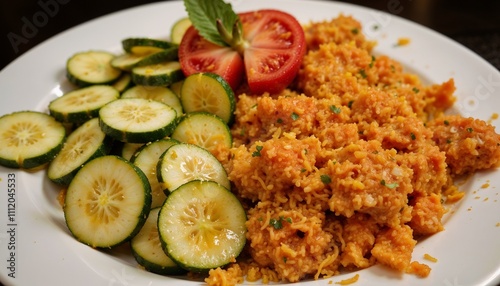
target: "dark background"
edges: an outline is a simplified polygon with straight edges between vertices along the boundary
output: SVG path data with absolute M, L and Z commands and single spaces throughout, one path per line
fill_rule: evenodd
M 67 29 L 97 17 L 119 10 L 157 1 L 135 0 L 42 0 L 1 0 L 0 5 L 0 70 L 28 50 L 54 35 Z M 348 2 L 396 14 L 433 29 L 461 43 L 483 57 L 498 69 L 500 69 L 500 0 L 367 0 L 348 0 L 342 2 Z M 23 29 L 27 21 L 32 21 L 38 15 L 42 25 L 36 31 Z M 40 14 L 43 10 L 42 5 L 48 6 L 52 5 L 50 9 L 55 12 L 44 19 Z M 23 38 L 16 38 L 15 34 Z M 13 46 L 12 42 L 18 43 Z

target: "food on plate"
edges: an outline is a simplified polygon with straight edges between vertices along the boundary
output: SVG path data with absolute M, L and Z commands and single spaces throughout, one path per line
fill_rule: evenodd
M 0 165 L 10 168 L 32 169 L 41 167 L 52 160 L 59 152 L 62 149 L 66 134 L 66 130 L 62 124 L 47 114 L 34 111 L 20 111 L 0 116 L 0 143 L 2 147 L 0 150 Z
M 372 53 L 374 44 L 363 37 L 360 24 L 353 18 L 342 15 L 329 21 L 308 23 L 304 28 L 308 49 L 294 85 L 279 93 L 254 94 L 243 88 L 239 92 L 232 132 L 234 144 L 229 157 L 224 163 L 235 191 L 246 204 L 248 219 L 247 223 L 248 255 L 228 268 L 212 270 L 207 281 L 211 286 L 223 281 L 238 281 L 237 277 L 243 276 L 249 281 L 296 281 L 335 275 L 347 270 L 364 269 L 379 262 L 397 271 L 427 276 L 431 270 L 428 266 L 412 260 L 412 251 L 420 237 L 432 235 L 444 229 L 441 219 L 446 211 L 448 197 L 454 197 L 458 191 L 453 181 L 458 174 L 467 174 L 499 165 L 500 159 L 500 137 L 492 126 L 481 120 L 445 115 L 445 111 L 453 105 L 455 88 L 453 78 L 441 83 L 426 85 L 416 75 L 405 72 L 401 64 L 387 56 Z
M 107 68 L 119 70 L 112 81 L 107 77 L 89 86 L 68 78 L 77 89 L 49 103 L 49 108 L 59 139 L 53 139 L 42 155 L 44 161 L 29 166 L 49 163 L 57 153 L 65 155 L 63 122 L 70 133 L 67 143 L 77 142 L 78 133 L 107 135 L 81 155 L 84 162 L 52 176 L 59 159 L 49 164 L 50 178 L 66 186 L 59 197 L 68 228 L 79 241 L 97 248 L 107 248 L 126 243 L 131 243 L 131 254 L 146 270 L 165 275 L 189 272 L 187 277 L 202 277 L 208 285 L 232 285 L 244 282 L 292 282 L 324 278 L 381 264 L 395 271 L 426 277 L 432 268 L 413 259 L 412 252 L 419 239 L 444 230 L 442 219 L 449 206 L 464 195 L 454 181 L 459 177 L 500 165 L 500 136 L 492 125 L 482 120 L 447 114 L 455 99 L 455 81 L 451 78 L 441 83 L 424 84 L 419 75 L 406 72 L 402 64 L 388 56 L 374 52 L 375 43 L 364 36 L 361 24 L 354 17 L 343 15 L 327 20 L 299 24 L 292 15 L 276 10 L 260 10 L 236 14 L 222 1 L 184 0 L 190 17 L 179 20 L 172 29 L 171 41 L 145 38 L 129 38 L 122 41 L 124 53 L 107 59 Z M 227 12 L 224 17 L 192 15 L 209 2 L 218 10 Z M 10 167 L 28 167 L 24 164 L 1 153 L 0 164 Z M 98 93 L 83 104 L 75 103 L 90 91 Z M 17 138 L 13 133 L 3 132 L 2 143 Z M 353 283 L 363 276 L 357 273 L 341 283 Z M 15 125 L 7 115 L 0 118 L 0 124 Z M 27 120 L 35 114 L 25 111 L 19 119 Z M 118 224 L 126 208 L 127 224 Z M 201 28 L 203 21 L 212 21 L 207 29 Z M 34 121 L 41 120 L 42 113 L 36 113 Z
M 306 49 L 303 29 L 298 21 L 291 15 L 282 11 L 274 10 L 265 10 L 253 11 L 236 15 L 229 6 L 221 1 L 202 1 L 188 0 L 184 2 L 193 25 L 185 33 L 179 47 L 179 59 L 185 75 L 202 72 L 218 73 L 236 90 L 243 78 L 254 93 L 270 92 L 277 92 L 283 89 L 291 83 L 300 67 L 301 61 Z M 217 9 L 207 9 L 206 5 L 216 5 Z
M 145 222 L 151 206 L 151 189 L 146 176 L 140 169 L 128 161 L 118 156 L 106 155 L 94 159 L 83 166 L 70 183 L 65 194 L 63 209 L 66 223 L 72 234 L 81 242 L 95 248 L 110 248 L 128 241 L 134 237 L 141 229 Z

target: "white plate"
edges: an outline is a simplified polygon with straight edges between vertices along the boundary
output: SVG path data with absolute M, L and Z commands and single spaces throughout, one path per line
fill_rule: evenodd
M 28 173 L 0 167 L 0 280 L 7 285 L 198 285 L 185 279 L 164 277 L 141 270 L 125 249 L 114 250 L 113 255 L 92 249 L 76 241 L 66 228 L 62 212 L 56 200 L 57 190 L 45 177 L 45 172 Z M 442 83 L 451 77 L 455 78 L 458 99 L 455 110 L 462 114 L 488 120 L 500 105 L 500 73 L 481 58 L 454 42 L 432 31 L 393 15 L 347 4 L 298 0 L 251 0 L 237 0 L 232 2 L 236 11 L 246 11 L 261 8 L 276 8 L 288 11 L 304 23 L 313 20 L 331 19 L 341 13 L 352 15 L 363 23 L 365 34 L 379 43 L 375 50 L 376 54 L 387 54 L 405 64 L 409 71 L 418 73 L 429 83 Z M 478 173 L 460 188 L 468 192 L 464 199 L 455 206 L 455 210 L 444 218 L 446 230 L 419 242 L 414 251 L 413 259 L 429 264 L 432 268 L 430 276 L 422 280 L 412 275 L 399 275 L 379 265 L 359 272 L 359 281 L 354 285 L 495 285 L 500 282 L 500 195 L 500 170 Z M 0 73 L 0 115 L 26 109 L 44 111 L 51 100 L 68 90 L 64 74 L 65 60 L 75 52 L 91 49 L 101 49 L 117 52 L 121 49 L 120 40 L 131 36 L 167 37 L 173 22 L 186 15 L 182 2 L 166 2 L 142 6 L 105 16 L 68 30 L 46 41 L 17 59 Z M 15 201 L 14 226 L 9 226 L 7 187 L 9 176 L 15 177 Z M 328 281 L 336 282 L 354 276 L 350 273 L 324 280 L 303 282 L 299 285 L 327 285 Z M 393 47 L 399 37 L 408 37 L 412 42 L 406 47 Z M 13 268 L 9 269 L 11 245 L 15 246 Z M 437 258 L 436 264 L 423 259 L 425 252 Z M 10 270 L 15 270 L 15 278 L 9 277 Z M 480 188 L 487 182 L 491 187 Z M 16 235 L 11 237 L 11 227 Z

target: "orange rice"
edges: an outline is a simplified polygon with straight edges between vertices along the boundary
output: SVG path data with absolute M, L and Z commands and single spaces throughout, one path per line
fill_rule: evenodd
M 289 282 L 333 276 L 341 272 L 362 269 L 379 262 L 399 272 L 413 273 L 425 277 L 431 272 L 429 266 L 412 261 L 412 252 L 418 237 L 431 235 L 444 229 L 441 221 L 447 196 L 451 198 L 457 189 L 453 184 L 453 177 L 497 166 L 500 161 L 500 137 L 491 125 L 481 120 L 443 115 L 444 111 L 453 105 L 455 88 L 453 78 L 441 84 L 424 85 L 416 75 L 405 73 L 401 64 L 386 56 L 374 56 L 371 52 L 374 44 L 363 37 L 360 23 L 351 17 L 341 15 L 330 21 L 311 23 L 305 28 L 308 50 L 294 85 L 279 94 L 250 95 L 243 87 L 238 94 L 235 124 L 230 128 L 234 139 L 234 148 L 216 153 L 226 168 L 234 190 L 247 210 L 247 247 L 237 261 L 223 269 L 212 270 L 205 281 L 210 285 L 234 285 L 246 281 Z

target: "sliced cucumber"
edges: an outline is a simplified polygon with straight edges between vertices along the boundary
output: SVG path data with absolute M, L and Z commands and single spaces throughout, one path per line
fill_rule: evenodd
M 110 248 L 133 238 L 140 230 L 149 214 L 151 203 L 151 196 L 150 187 L 146 177 L 140 169 L 128 161 L 118 156 L 108 155 L 93 159 L 82 167 L 72 180 L 67 190 L 63 209 L 67 226 L 76 239 L 94 248 Z
M 111 149 L 111 139 L 105 135 L 100 128 L 98 118 L 94 118 L 86 122 L 73 131 L 67 138 L 62 149 L 49 165 L 47 172 L 48 178 L 55 183 L 62 185 L 68 185 L 80 168 L 87 162 L 97 157 L 107 155 Z
M 166 49 L 170 48 L 174 46 L 172 43 L 165 41 L 157 39 L 147 38 L 128 38 L 123 40 L 122 41 L 122 46 L 124 50 L 128 53 L 139 54 L 149 54 L 162 51 Z
M 172 90 L 167 87 L 161 86 L 146 86 L 138 85 L 131 88 L 124 93 L 123 93 L 121 98 L 140 98 L 149 99 L 161 102 L 166 104 L 170 106 L 176 110 L 177 116 L 181 116 L 183 113 L 182 106 L 179 99 Z
M 157 52 L 155 52 L 136 54 L 128 53 L 118 56 L 112 60 L 111 64 L 112 66 L 121 70 L 128 71 L 132 70 L 135 67 L 151 65 L 158 64 L 164 62 L 177 60 L 178 56 L 178 47 L 171 47 L 171 48 Z
M 241 253 L 246 241 L 246 214 L 241 204 L 235 195 L 219 184 L 209 181 L 192 181 L 180 187 L 168 197 L 161 209 L 158 219 L 158 229 L 161 241 L 165 251 L 178 265 L 194 272 L 204 272 L 214 268 L 223 266 L 233 261 Z
M 121 150 L 120 156 L 130 161 L 133 158 L 134 154 L 146 143 L 123 143 Z
M 179 61 L 170 61 L 152 65 L 142 66 L 136 67 L 132 69 L 132 79 L 136 85 L 156 86 L 168 86 L 177 81 L 181 80 L 184 76 Z
M 104 132 L 111 137 L 122 142 L 137 143 L 145 143 L 161 139 L 171 134 L 176 125 L 176 112 L 172 107 L 160 102 L 139 98 L 125 98 L 113 101 L 101 108 L 99 112 L 100 122 L 101 127 Z
M 81 123 L 95 117 L 98 117 L 100 108 L 110 102 L 119 98 L 120 94 L 114 87 L 106 85 L 94 85 L 72 91 L 71 91 L 56 99 L 51 102 L 48 107 L 51 115 L 59 121 L 73 123 Z
M 44 113 L 33 111 L 19 111 L 0 117 L 0 165 L 11 168 L 15 168 L 30 169 L 41 166 L 51 161 L 61 149 L 65 140 L 66 132 L 65 127 L 51 116 Z
M 183 80 L 179 80 L 181 81 L 173 82 L 175 83 L 171 84 L 169 88 L 174 92 L 177 96 L 178 97 L 180 98 L 182 83 L 183 85 Z
M 222 147 L 229 149 L 232 147 L 232 138 L 229 127 L 216 115 L 204 112 L 197 112 L 193 113 L 189 113 L 182 117 L 181 121 L 178 124 L 171 136 L 171 138 L 175 139 L 181 142 L 193 144 L 200 146 L 214 154 L 215 150 Z
M 128 73 L 123 73 L 120 78 L 115 82 L 111 85 L 120 93 L 122 93 L 133 85 L 132 78 L 131 80 L 131 75 Z
M 207 150 L 195 145 L 184 143 L 180 143 L 168 148 L 159 160 L 157 173 L 160 184 L 164 190 L 168 193 L 174 192 L 177 188 L 186 183 L 193 180 L 214 181 L 220 184 L 230 190 L 230 183 L 226 172 L 221 163 Z
M 173 275 L 182 274 L 186 272 L 183 268 L 179 267 L 171 258 L 167 256 L 163 250 L 159 236 L 157 224 L 157 221 L 160 208 L 155 208 L 150 211 L 148 218 L 140 231 L 131 241 L 131 247 L 132 253 L 137 262 L 147 270 L 154 273 L 165 275 Z
M 111 65 L 111 62 L 116 56 L 106 51 L 87 51 L 78 53 L 69 58 L 66 65 L 66 74 L 69 81 L 81 87 L 98 84 L 111 84 L 119 78 L 121 74 L 121 70 L 116 68 Z
M 218 115 L 226 124 L 231 124 L 233 120 L 235 108 L 235 101 L 234 92 L 226 81 L 219 75 L 211 73 L 197 73 L 189 76 L 185 79 L 181 88 L 181 103 L 185 113 L 203 111 Z
M 131 159 L 131 162 L 142 170 L 145 174 L 149 182 L 151 187 L 152 199 L 152 208 L 160 206 L 164 203 L 166 196 L 161 185 L 159 184 L 157 176 L 157 166 L 159 159 L 164 152 L 170 147 L 175 144 L 179 143 L 178 141 L 171 139 L 163 139 L 153 142 L 147 143 L 143 146 L 135 153 Z
M 180 44 L 181 41 L 186 31 L 192 24 L 188 16 L 184 18 L 182 18 L 175 22 L 173 26 L 172 26 L 170 38 L 171 40 L 174 44 Z

